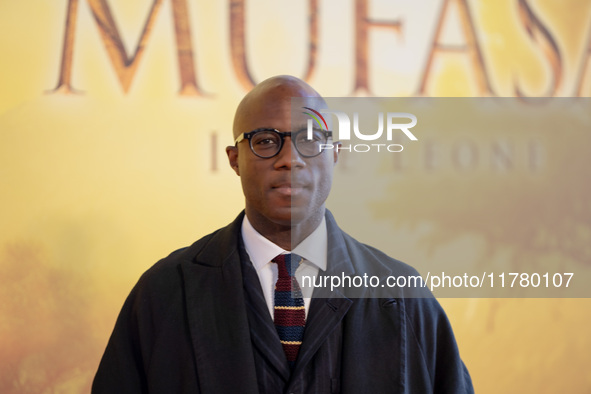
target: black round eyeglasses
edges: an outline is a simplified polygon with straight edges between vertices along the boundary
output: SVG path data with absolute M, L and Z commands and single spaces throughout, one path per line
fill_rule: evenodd
M 308 158 L 318 156 L 323 150 L 328 148 L 327 145 L 328 139 L 332 137 L 332 131 L 328 131 L 313 129 L 310 138 L 309 137 L 307 128 L 296 132 L 282 132 L 276 129 L 270 128 L 260 128 L 255 130 L 241 134 L 235 141 L 236 146 L 240 142 L 245 139 L 249 140 L 249 144 L 252 151 L 256 156 L 263 158 L 271 158 L 277 155 L 281 150 L 284 144 L 285 137 L 290 137 L 298 152 L 303 157 Z

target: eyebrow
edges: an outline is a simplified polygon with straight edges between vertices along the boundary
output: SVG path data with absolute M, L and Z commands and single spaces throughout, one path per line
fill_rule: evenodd
M 307 130 L 307 124 L 306 124 L 298 126 L 294 127 L 293 126 L 293 130 L 299 131 L 303 130 Z M 316 124 L 314 124 L 312 128 L 314 130 L 323 130 Z

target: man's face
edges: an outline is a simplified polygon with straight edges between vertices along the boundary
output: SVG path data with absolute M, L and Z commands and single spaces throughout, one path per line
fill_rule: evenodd
M 333 168 L 338 156 L 333 150 L 326 150 L 318 156 L 310 158 L 300 156 L 290 138 L 286 137 L 282 148 L 278 155 L 266 159 L 258 157 L 251 151 L 248 140 L 241 141 L 236 148 L 228 148 L 230 164 L 240 177 L 246 202 L 246 212 L 250 220 L 262 225 L 277 226 L 290 226 L 309 223 L 317 223 L 324 213 L 324 204 L 329 194 L 332 182 Z M 273 128 L 281 131 L 306 130 L 307 118 L 304 114 L 291 121 L 291 97 L 299 92 L 289 91 L 282 94 L 273 94 L 261 98 L 250 104 L 237 120 L 234 126 L 235 135 L 261 128 Z M 314 99 L 303 99 L 303 106 L 314 106 Z

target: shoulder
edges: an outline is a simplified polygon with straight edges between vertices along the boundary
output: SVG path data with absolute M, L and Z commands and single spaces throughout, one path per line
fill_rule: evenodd
M 179 279 L 180 265 L 184 263 L 193 261 L 200 251 L 209 244 L 211 240 L 220 230 L 216 231 L 201 238 L 189 246 L 180 248 L 174 251 L 167 256 L 159 260 L 141 275 L 137 285 L 141 288 L 148 288 L 156 290 L 169 283 Z
M 431 298 L 433 297 L 430 291 L 422 286 L 423 279 L 419 272 L 412 266 L 406 263 L 392 257 L 380 250 L 372 246 L 358 241 L 348 234 L 341 230 L 342 238 L 352 265 L 354 270 L 357 275 L 365 275 L 378 277 L 380 281 L 378 287 L 371 287 L 370 289 L 373 296 L 381 298 Z
M 128 318 L 133 321 L 138 321 L 138 326 L 150 327 L 154 324 L 145 323 L 160 320 L 162 316 L 168 314 L 171 307 L 179 303 L 182 298 L 182 284 L 183 280 L 181 266 L 183 262 L 191 259 L 194 250 L 199 250 L 211 238 L 211 234 L 200 239 L 190 246 L 181 248 L 174 251 L 154 264 L 141 275 L 129 294 L 121 310 L 120 319 Z
M 343 237 L 347 245 L 348 250 L 354 255 L 358 254 L 361 259 L 353 262 L 357 264 L 365 264 L 372 263 L 375 265 L 384 266 L 390 268 L 393 274 L 402 275 L 419 275 L 418 271 L 412 266 L 390 256 L 378 249 L 367 244 L 361 243 L 348 234 L 342 231 Z
M 398 292 L 395 294 L 402 298 L 397 301 L 402 302 L 404 306 L 404 318 L 418 337 L 423 337 L 421 342 L 425 341 L 425 336 L 429 336 L 442 331 L 446 331 L 446 334 L 451 334 L 451 328 L 445 312 L 438 301 L 427 288 L 420 286 L 415 286 L 416 291 L 408 287 L 402 293 Z M 362 263 L 366 265 L 368 264 L 379 265 L 388 268 L 388 274 L 392 277 L 404 277 L 408 286 L 410 278 L 421 278 L 420 273 L 412 266 L 389 256 L 378 249 L 369 245 L 361 243 L 344 233 L 344 236 L 349 244 L 356 248 L 363 257 Z
M 181 296 L 183 285 L 183 266 L 202 265 L 214 266 L 223 264 L 227 260 L 227 255 L 233 253 L 237 247 L 237 242 L 242 215 L 241 213 L 236 220 L 227 226 L 219 229 L 201 238 L 189 246 L 177 249 L 157 262 L 142 274 L 132 291 L 129 298 L 135 303 L 139 303 L 152 309 L 160 305 L 164 305 Z
M 331 212 L 327 209 L 326 214 L 326 219 L 328 235 L 329 253 L 334 252 L 342 258 L 350 258 L 352 264 L 355 272 L 360 273 L 367 273 L 374 272 L 380 274 L 392 273 L 398 275 L 418 275 L 418 272 L 411 266 L 389 256 L 376 248 L 358 241 L 340 228 Z
M 167 256 L 159 260 L 148 269 L 140 278 L 139 282 L 151 282 L 159 278 L 165 278 L 169 276 L 174 272 L 178 271 L 178 268 L 181 263 L 194 261 L 196 256 L 206 247 L 221 229 L 219 229 L 195 241 L 192 245 L 180 248 L 172 252 Z

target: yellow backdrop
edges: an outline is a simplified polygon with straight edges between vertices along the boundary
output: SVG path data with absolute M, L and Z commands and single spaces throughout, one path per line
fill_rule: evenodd
M 231 143 L 231 125 L 234 107 L 252 84 L 277 73 L 301 76 L 326 96 L 549 96 L 588 96 L 591 91 L 590 41 L 591 33 L 591 2 L 587 0 L 420 1 L 338 0 L 281 1 L 95 0 L 17 1 L 0 0 L 0 178 L 3 190 L 0 217 L 0 393 L 82 393 L 87 391 L 122 302 L 140 274 L 158 259 L 231 221 L 243 206 L 239 182 L 226 163 L 223 147 Z M 443 299 L 464 359 L 479 393 L 591 393 L 590 349 L 591 302 L 586 299 Z M 407 213 L 404 225 L 389 227 L 393 238 L 416 242 L 421 232 L 404 231 L 414 225 Z M 402 182 L 412 196 L 412 172 Z M 459 241 L 452 238 L 437 247 L 455 247 Z M 393 255 L 413 264 L 405 250 Z M 354 223 L 343 222 L 344 229 L 354 232 Z M 417 165 L 415 175 L 429 170 Z M 396 209 L 385 211 L 395 219 Z

